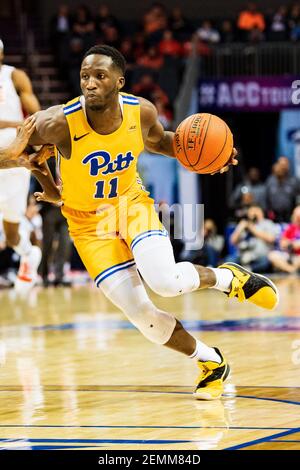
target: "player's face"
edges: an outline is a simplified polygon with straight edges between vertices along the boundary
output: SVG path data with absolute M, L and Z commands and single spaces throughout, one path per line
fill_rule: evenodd
M 92 110 L 99 111 L 103 109 L 119 91 L 124 86 L 124 77 L 122 77 L 120 72 L 113 64 L 111 57 L 97 54 L 93 54 L 85 58 L 82 64 L 80 74 L 80 80 L 82 92 L 85 98 L 86 106 Z

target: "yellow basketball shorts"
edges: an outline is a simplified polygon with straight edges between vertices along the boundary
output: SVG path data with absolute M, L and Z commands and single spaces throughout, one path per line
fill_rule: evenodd
M 120 197 L 118 206 L 112 205 L 101 205 L 97 211 L 88 212 L 75 210 L 63 205 L 62 212 L 68 223 L 69 231 L 79 255 L 91 277 L 99 288 L 102 281 L 118 271 L 123 270 L 135 264 L 132 249 L 143 239 L 155 235 L 168 237 L 168 233 L 160 221 L 155 209 L 153 200 L 148 195 L 140 194 L 132 200 L 125 196 Z

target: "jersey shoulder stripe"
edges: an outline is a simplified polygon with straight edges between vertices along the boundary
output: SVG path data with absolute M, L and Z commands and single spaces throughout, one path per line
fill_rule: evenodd
M 80 101 L 78 99 L 78 101 L 69 105 L 65 106 L 64 106 L 63 110 L 65 115 L 67 115 L 77 111 L 83 108 Z
M 122 95 L 123 100 L 134 101 L 132 102 L 137 102 L 139 101 L 138 98 L 134 97 L 135 96 Z
M 129 105 L 136 106 L 140 104 L 139 101 L 137 101 L 135 102 L 123 99 L 123 104 L 127 104 Z

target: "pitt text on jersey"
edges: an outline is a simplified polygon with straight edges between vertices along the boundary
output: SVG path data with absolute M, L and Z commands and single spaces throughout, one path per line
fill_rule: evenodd
M 99 150 L 88 154 L 82 159 L 82 163 L 88 166 L 90 176 L 97 177 L 101 174 L 104 175 L 114 174 L 127 169 L 135 158 L 131 151 L 129 151 L 125 154 L 120 153 L 113 161 L 109 152 Z M 96 188 L 95 189 L 94 198 L 101 199 L 105 197 L 112 198 L 118 196 L 118 177 L 115 177 L 108 182 L 109 188 L 104 187 L 105 180 L 100 180 L 95 183 Z

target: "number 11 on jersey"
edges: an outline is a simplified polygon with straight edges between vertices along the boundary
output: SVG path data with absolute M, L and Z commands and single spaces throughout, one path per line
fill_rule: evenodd
M 105 181 L 101 180 L 96 183 L 96 193 L 94 194 L 94 198 L 99 198 L 101 199 L 106 197 L 111 198 L 117 197 L 118 179 L 118 177 L 116 177 L 107 182 L 110 186 L 110 190 L 108 196 L 106 196 L 104 192 L 105 188 Z

